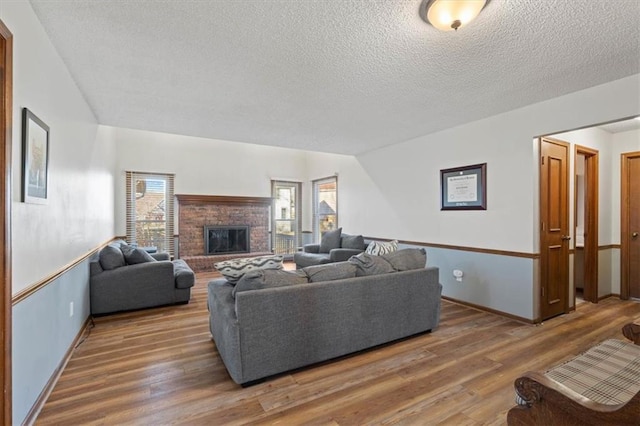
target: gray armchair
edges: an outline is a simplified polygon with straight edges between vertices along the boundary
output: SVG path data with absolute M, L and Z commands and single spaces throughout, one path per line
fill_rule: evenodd
M 309 266 L 345 261 L 351 257 L 363 252 L 366 248 L 364 238 L 360 235 L 356 235 L 342 234 L 342 227 L 335 230 L 327 232 L 323 236 L 320 244 L 308 244 L 303 246 L 303 251 L 294 254 L 294 260 L 296 264 L 296 268 L 300 269 Z
M 140 249 L 136 249 L 125 245 L 119 247 L 114 243 L 103 248 L 95 258 L 90 261 L 90 292 L 91 314 L 96 315 L 180 303 L 188 303 L 195 280 L 194 273 L 182 259 L 171 261 L 168 253 L 149 254 Z

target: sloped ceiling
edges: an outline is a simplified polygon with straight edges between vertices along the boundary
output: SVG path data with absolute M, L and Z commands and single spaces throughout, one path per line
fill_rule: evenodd
M 640 2 L 636 0 L 491 0 L 476 20 L 456 32 L 440 32 L 419 18 L 420 0 L 220 0 L 212 1 L 30 0 L 35 12 L 101 124 L 235 141 L 347 154 L 358 154 L 627 76 L 640 73 Z

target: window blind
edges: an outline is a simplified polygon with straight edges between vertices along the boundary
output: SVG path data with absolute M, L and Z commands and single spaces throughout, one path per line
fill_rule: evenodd
M 174 186 L 175 174 L 169 174 L 126 171 L 126 236 L 129 243 L 145 247 L 155 247 L 160 251 L 165 251 L 173 255 L 174 251 Z

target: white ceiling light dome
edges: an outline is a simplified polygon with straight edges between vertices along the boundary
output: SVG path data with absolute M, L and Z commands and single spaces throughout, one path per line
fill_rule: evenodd
M 488 0 L 424 0 L 421 14 L 424 20 L 428 22 L 436 28 L 443 31 L 448 31 L 455 30 L 467 24 L 477 17 L 486 4 Z

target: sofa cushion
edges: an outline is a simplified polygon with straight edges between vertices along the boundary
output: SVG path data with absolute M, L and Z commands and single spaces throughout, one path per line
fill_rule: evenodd
M 310 282 L 331 281 L 356 277 L 356 266 L 348 262 L 337 262 L 335 263 L 331 263 L 320 265 L 310 266 L 303 268 L 304 273 L 308 276 Z
M 334 230 L 325 232 L 322 236 L 320 245 L 319 253 L 329 253 L 331 249 L 339 248 L 341 243 L 341 237 L 342 227 Z
M 101 266 L 103 270 L 110 270 L 118 268 L 126 265 L 124 257 L 122 251 L 118 248 L 111 245 L 106 245 L 100 252 L 99 257 L 99 261 Z
M 292 271 L 267 269 L 268 270 L 256 270 L 248 272 L 242 277 L 238 281 L 232 292 L 234 297 L 238 292 L 268 288 L 280 287 L 308 283 L 308 276 L 301 270 Z
M 215 263 L 214 267 L 226 278 L 229 283 L 234 284 L 246 273 L 253 270 L 268 269 L 282 269 L 283 256 L 270 255 L 268 256 L 262 256 L 258 257 L 234 259 Z
M 383 242 L 373 241 L 367 246 L 366 253 L 373 255 L 381 255 L 393 252 L 397 250 L 398 246 L 398 240 L 393 240 L 388 242 Z
M 121 250 L 127 265 L 130 265 L 157 261 L 149 253 L 142 249 L 133 247 L 123 243 L 120 246 L 120 250 Z
M 193 271 L 183 259 L 177 259 L 172 262 L 174 269 L 175 284 L 176 288 L 184 289 L 192 287 L 195 283 L 195 275 Z
M 394 268 L 384 257 L 373 255 L 364 252 L 350 258 L 348 262 L 352 264 L 356 267 L 356 276 L 365 276 L 395 272 Z
M 352 235 L 342 234 L 341 239 L 341 248 L 345 248 L 359 250 L 365 250 L 365 244 L 364 239 L 362 235 Z
M 390 263 L 394 270 L 399 271 L 403 271 L 424 268 L 426 264 L 427 257 L 425 248 L 409 248 L 396 251 L 382 255 L 381 257 Z

